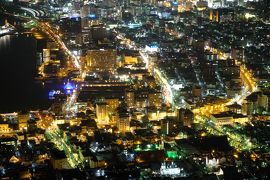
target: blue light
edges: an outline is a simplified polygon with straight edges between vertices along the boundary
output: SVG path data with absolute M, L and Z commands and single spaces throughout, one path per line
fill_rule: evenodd
M 143 25 L 139 23 L 129 23 L 128 26 L 130 28 L 134 28 L 141 27 Z
M 80 14 L 75 13 L 71 15 L 70 18 L 70 19 L 75 21 L 79 21 L 80 15 Z
M 79 17 L 72 17 L 71 20 L 75 21 L 79 21 Z
M 80 16 L 80 14 L 76 13 L 73 14 L 69 17 L 72 18 L 79 18 Z
M 88 14 L 87 18 L 88 17 L 90 19 L 96 19 L 96 14 Z
M 51 90 L 50 92 L 49 90 L 49 99 L 54 99 L 54 94 L 55 96 L 56 92 L 55 90 Z
M 75 88 L 74 84 L 70 83 L 72 82 L 67 82 L 64 87 L 65 90 L 73 90 Z
M 150 45 L 150 48 L 158 48 L 158 44 L 156 42 L 152 42 Z
M 75 85 L 73 83 L 69 82 L 67 82 L 64 87 L 65 93 L 67 94 L 71 94 L 75 88 Z
M 179 4 L 176 2 L 172 2 L 173 7 L 174 6 L 177 6 Z
M 66 90 L 66 94 L 71 94 L 73 92 L 70 90 Z

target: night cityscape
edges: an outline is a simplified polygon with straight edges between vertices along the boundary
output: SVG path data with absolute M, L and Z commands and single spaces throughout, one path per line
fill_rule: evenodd
M 0 171 L 0 180 L 32 179 L 59 180 L 104 179 L 136 180 L 155 179 L 218 180 L 270 180 L 270 0 L 0 0 Z

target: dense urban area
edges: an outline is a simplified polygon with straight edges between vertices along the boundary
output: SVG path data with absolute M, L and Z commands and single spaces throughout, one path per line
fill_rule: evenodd
M 168 179 L 223 179 L 227 180 L 240 179 L 270 179 L 270 4 L 269 0 L 0 0 L 0 16 L 5 22 L 0 27 L 0 36 L 32 36 L 38 41 L 42 41 L 46 44 L 36 55 L 36 82 L 42 85 L 56 82 L 61 85 L 47 93 L 51 104 L 46 110 L 37 108 L 25 111 L 0 113 L 0 179 Z

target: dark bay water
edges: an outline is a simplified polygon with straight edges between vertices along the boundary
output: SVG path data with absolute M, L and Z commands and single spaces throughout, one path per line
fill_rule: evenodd
M 38 46 L 40 46 L 39 42 L 31 35 L 7 35 L 0 37 L 0 84 L 0 112 L 8 112 L 28 110 L 32 109 L 34 110 L 39 108 L 44 109 L 48 108 L 50 103 L 48 99 L 48 94 L 49 88 L 44 88 L 41 84 L 35 81 L 36 71 L 36 55 Z

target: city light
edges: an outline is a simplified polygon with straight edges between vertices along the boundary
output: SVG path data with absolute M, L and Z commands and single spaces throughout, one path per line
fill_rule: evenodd
M 269 141 L 270 131 L 269 84 L 270 80 L 269 51 L 269 2 L 265 0 L 251 2 L 247 0 L 238 1 L 234 0 L 220 1 L 212 0 L 146 1 L 88 1 L 50 1 L 24 1 L 23 3 L 1 2 L 0 33 L 0 44 L 2 88 L 8 90 L 2 95 L 0 111 L 0 155 L 3 160 L 0 165 L 1 179 L 53 179 L 57 177 L 79 179 L 172 179 L 191 178 L 208 179 L 236 178 L 269 179 L 270 155 Z M 25 85 L 14 88 L 5 82 L 15 85 Z M 33 92 L 36 85 L 41 91 Z M 16 65 L 8 66 L 14 60 Z M 31 65 L 28 70 L 24 68 Z M 15 100 L 14 109 L 12 104 Z

